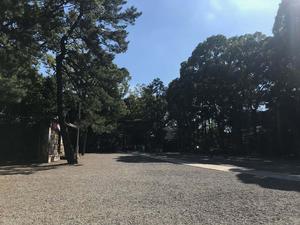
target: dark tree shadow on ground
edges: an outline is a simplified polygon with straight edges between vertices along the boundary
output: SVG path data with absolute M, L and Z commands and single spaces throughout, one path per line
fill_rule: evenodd
M 246 184 L 254 184 L 258 185 L 263 188 L 270 189 L 285 191 L 291 191 L 300 192 L 300 182 L 298 181 L 283 180 L 279 179 L 263 177 L 258 177 L 255 175 L 241 173 L 237 175 L 237 178 L 242 182 Z
M 170 159 L 175 161 L 177 160 L 181 162 L 190 163 L 212 164 L 217 165 L 230 165 L 247 168 L 253 170 L 272 171 L 270 172 L 286 173 L 290 174 L 299 175 L 300 173 L 300 160 L 291 160 L 271 159 L 252 157 L 243 156 L 239 157 L 235 156 L 215 156 L 211 157 L 206 155 L 194 154 L 167 153 L 154 153 L 154 156 L 158 156 L 162 158 L 166 158 L 169 163 Z M 150 161 L 156 162 L 160 162 L 164 160 L 152 159 L 148 159 L 143 156 L 135 155 L 129 155 L 132 153 L 128 152 L 128 156 L 120 157 L 120 161 L 136 163 L 141 162 L 141 163 L 145 161 L 146 163 Z
M 50 164 L 26 164 L 6 163 L 1 163 L 0 166 L 0 176 L 15 175 L 30 175 L 38 172 L 56 169 L 67 166 L 69 165 L 67 163 L 59 162 L 60 163 Z
M 156 154 L 154 155 L 163 156 L 173 159 L 177 159 L 189 163 L 213 164 L 216 165 L 226 165 L 226 164 L 235 166 L 239 167 L 243 167 L 255 170 L 263 170 L 282 173 L 287 173 L 296 175 L 300 175 L 300 160 L 291 160 L 273 159 L 253 157 L 241 156 L 223 156 L 221 155 L 211 156 L 196 154 L 164 153 L 160 154 Z
M 118 162 L 129 163 L 170 163 L 163 160 L 156 159 L 144 156 L 132 155 L 127 155 L 125 156 L 120 156 L 117 158 L 116 158 Z
M 269 178 L 264 176 L 260 176 L 260 172 L 264 173 L 264 171 L 257 171 L 255 164 L 246 164 L 242 162 L 240 163 L 231 163 L 236 166 L 243 166 L 247 165 L 250 167 L 248 170 L 234 169 L 230 170 L 238 175 L 236 175 L 239 180 L 243 183 L 248 184 L 254 184 L 258 185 L 263 188 L 270 189 L 286 191 L 293 191 L 300 192 L 300 181 L 285 180 L 274 178 Z M 164 163 L 181 164 L 179 163 L 173 162 L 156 159 L 145 156 L 135 155 L 127 155 L 123 156 L 120 156 L 115 159 L 119 162 L 128 163 Z M 194 162 L 196 161 L 202 163 L 209 163 L 219 165 L 224 165 L 224 160 L 217 160 L 209 159 L 199 160 L 199 158 L 192 160 L 185 160 Z M 253 175 L 250 173 L 258 173 L 257 175 Z M 267 167 L 262 167 L 258 166 L 258 168 L 265 168 Z

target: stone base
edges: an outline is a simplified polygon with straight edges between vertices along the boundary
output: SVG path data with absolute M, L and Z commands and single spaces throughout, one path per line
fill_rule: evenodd
M 60 160 L 60 156 L 58 155 L 49 155 L 48 158 L 48 163 L 55 162 Z

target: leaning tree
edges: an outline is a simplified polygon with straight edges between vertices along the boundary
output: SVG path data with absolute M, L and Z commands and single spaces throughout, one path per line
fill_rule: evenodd
M 78 70 L 75 56 L 86 54 L 98 59 L 98 63 L 104 66 L 111 64 L 115 54 L 126 51 L 128 43 L 126 39 L 127 35 L 127 26 L 134 23 L 137 17 L 140 15 L 134 7 L 126 8 L 126 1 L 122 0 L 45 0 L 41 1 L 31 1 L 41 8 L 39 19 L 40 30 L 38 34 L 41 38 L 40 44 L 42 45 L 44 51 L 48 56 L 48 58 L 54 58 L 54 73 L 56 78 L 57 94 L 57 112 L 68 163 L 72 164 L 77 163 L 77 155 L 71 143 L 66 123 L 66 111 L 64 107 L 64 94 L 66 90 L 66 82 L 68 74 L 72 73 L 76 70 Z M 74 75 L 71 79 L 77 79 Z

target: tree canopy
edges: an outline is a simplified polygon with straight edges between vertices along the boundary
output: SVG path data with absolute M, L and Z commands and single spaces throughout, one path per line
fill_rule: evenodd
M 199 148 L 205 151 L 216 150 L 224 152 L 251 154 L 257 153 L 274 154 L 299 154 L 299 142 L 296 138 L 299 134 L 299 99 L 300 95 L 299 62 L 299 49 L 300 45 L 299 26 L 300 6 L 299 1 L 282 1 L 273 29 L 274 37 L 268 37 L 260 33 L 250 34 L 229 38 L 219 35 L 210 37 L 196 48 L 189 59 L 181 65 L 180 77 L 171 82 L 168 91 L 168 107 L 170 118 L 176 121 L 180 140 L 180 148 L 191 151 Z
M 30 118 L 35 121 L 58 116 L 67 157 L 69 163 L 77 163 L 77 157 L 67 127 L 67 123 L 75 122 L 85 130 L 90 129 L 94 131 L 101 132 L 111 129 L 124 108 L 124 104 L 121 99 L 126 89 L 129 75 L 126 69 L 121 69 L 113 64 L 114 55 L 126 51 L 128 43 L 126 30 L 128 25 L 133 25 L 136 19 L 141 14 L 133 7 L 127 7 L 126 1 L 122 0 L 24 0 L 20 1 L 1 1 L 0 6 L 1 10 L 0 45 L 0 54 L 1 66 L 0 70 L 1 88 L 0 93 L 4 93 L 0 100 L 3 104 L 0 109 L 3 116 L 7 118 L 12 110 L 18 113 L 13 118 Z M 73 114 L 78 114 L 78 107 L 81 103 L 82 120 L 75 118 Z M 47 70 L 47 77 L 41 75 L 41 70 Z M 58 107 L 52 107 L 54 102 Z
M 58 118 L 68 163 L 77 163 L 77 155 L 68 124 L 74 124 L 83 131 L 82 136 L 92 133 L 96 139 L 103 134 L 106 140 L 108 136 L 124 148 L 127 144 L 131 149 L 141 145 L 145 150 L 163 149 L 170 143 L 170 137 L 166 138 L 168 132 L 174 132 L 172 149 L 180 151 L 215 152 L 233 154 L 258 154 L 299 155 L 300 111 L 300 2 L 296 0 L 282 0 L 273 26 L 273 36 L 267 36 L 259 32 L 232 37 L 217 35 L 209 37 L 198 45 L 187 60 L 181 64 L 180 75 L 166 87 L 159 78 L 154 79 L 151 83 L 139 86 L 132 92 L 129 86 L 130 73 L 124 68 L 119 68 L 113 61 L 116 54 L 125 52 L 128 46 L 127 29 L 129 25 L 133 25 L 140 14 L 135 7 L 128 7 L 127 2 L 123 0 L 5 0 L 0 3 L 0 119 L 8 124 L 21 122 L 27 124 Z

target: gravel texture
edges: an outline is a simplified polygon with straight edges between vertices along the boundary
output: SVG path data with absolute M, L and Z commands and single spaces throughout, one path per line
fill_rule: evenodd
M 195 224 L 226 224 L 231 225 L 254 224 L 291 224 L 300 225 L 300 183 L 260 178 L 249 175 L 203 169 L 168 163 L 144 157 L 127 154 L 90 154 L 81 159 L 81 165 L 75 166 L 69 166 L 61 163 L 26 166 L 0 166 L 0 224 L 7 225 L 30 224 L 75 225 L 79 224 L 90 225 L 94 224 L 113 225 L 141 225 L 164 224 L 172 225 Z

